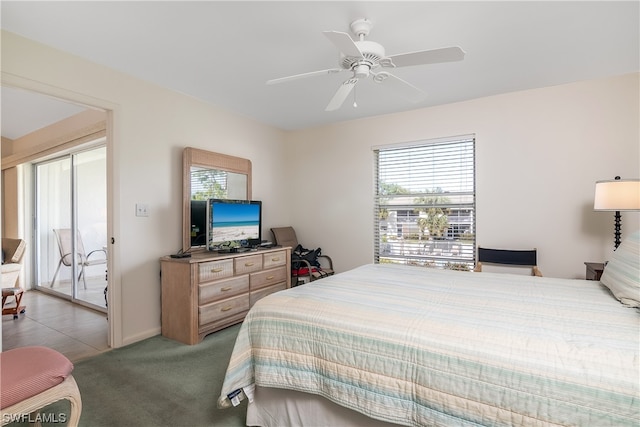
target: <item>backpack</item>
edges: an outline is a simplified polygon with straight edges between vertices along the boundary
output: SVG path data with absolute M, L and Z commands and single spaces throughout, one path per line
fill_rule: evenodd
M 301 275 L 309 274 L 307 265 L 303 261 L 307 261 L 311 265 L 312 271 L 317 271 L 320 267 L 320 263 L 317 257 L 321 255 L 321 248 L 314 249 L 310 250 L 298 245 L 292 253 L 292 269 L 294 272 L 294 276 L 297 273 Z

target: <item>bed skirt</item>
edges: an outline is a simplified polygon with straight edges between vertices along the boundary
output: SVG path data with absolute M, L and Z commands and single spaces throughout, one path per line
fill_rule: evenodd
M 309 426 L 320 427 L 327 426 L 354 427 L 358 426 L 367 427 L 397 427 L 397 425 L 370 418 L 362 414 L 336 404 L 320 396 L 296 391 L 256 386 L 253 402 L 247 406 L 246 426 L 274 427 L 289 426 Z

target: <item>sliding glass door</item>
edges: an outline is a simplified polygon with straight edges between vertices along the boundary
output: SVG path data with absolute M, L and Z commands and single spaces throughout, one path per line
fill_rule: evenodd
M 35 214 L 34 219 L 36 254 L 36 281 L 38 289 L 64 296 L 74 301 L 106 311 L 105 289 L 107 285 L 106 184 L 106 147 L 101 147 L 75 152 L 43 162 L 35 164 Z

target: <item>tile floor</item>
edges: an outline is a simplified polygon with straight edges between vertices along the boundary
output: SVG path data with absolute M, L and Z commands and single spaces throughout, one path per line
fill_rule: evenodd
M 106 304 L 104 294 L 104 290 L 107 285 L 106 279 L 104 275 L 92 276 L 86 278 L 86 282 L 80 282 L 77 293 L 77 299 L 93 304 L 101 308 L 106 308 Z M 68 281 L 57 281 L 52 288 L 45 284 L 45 288 L 54 290 L 66 295 L 71 295 L 71 282 L 67 280 Z
M 26 305 L 26 312 L 15 319 L 10 315 L 2 316 L 2 350 L 31 345 L 43 345 L 54 349 L 65 355 L 73 362 L 96 355 L 109 349 L 107 337 L 108 331 L 108 322 L 105 314 L 35 290 L 27 291 L 22 300 L 22 305 Z

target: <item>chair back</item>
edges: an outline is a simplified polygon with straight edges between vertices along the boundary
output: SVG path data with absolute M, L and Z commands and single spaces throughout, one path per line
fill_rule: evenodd
M 537 249 L 527 250 L 515 250 L 493 249 L 478 247 L 478 261 L 489 263 L 510 265 L 531 266 L 537 265 Z
M 11 238 L 7 238 L 3 237 L 1 245 L 4 256 L 3 260 L 5 264 L 6 263 L 21 263 L 26 247 L 26 243 L 23 239 Z
M 65 266 L 71 266 L 72 258 L 72 234 L 71 229 L 53 229 L 54 233 L 56 237 L 61 259 Z M 84 246 L 80 234 L 77 234 L 76 249 L 77 254 L 80 258 L 80 262 L 84 261 L 86 257 Z
M 281 227 L 279 228 L 271 228 L 272 233 L 274 237 L 275 243 L 277 245 L 285 247 L 290 247 L 294 250 L 298 245 L 298 243 L 295 231 L 292 227 Z
M 478 247 L 477 262 L 475 271 L 482 271 L 482 263 L 512 266 L 531 267 L 534 276 L 542 276 L 539 269 L 537 267 L 537 249 L 518 250 L 508 249 L 495 249 Z

